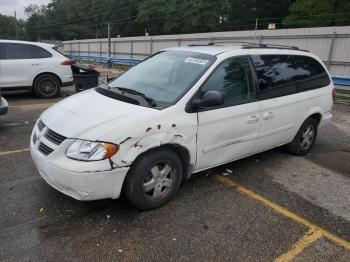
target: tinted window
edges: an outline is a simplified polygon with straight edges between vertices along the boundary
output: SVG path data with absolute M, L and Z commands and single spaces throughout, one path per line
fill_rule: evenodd
M 47 51 L 44 49 L 40 47 L 32 45 L 29 45 L 30 50 L 31 52 L 32 58 L 47 58 L 52 57 L 52 54 Z
M 326 86 L 330 84 L 330 80 L 328 75 L 323 66 L 316 60 L 310 57 L 302 56 L 294 56 L 293 58 L 295 67 L 299 69 L 300 70 L 304 70 L 310 74 L 305 77 L 302 77 L 296 81 L 296 88 L 298 92 L 303 91 L 309 90 Z
M 287 95 L 302 91 L 323 87 L 328 85 L 330 82 L 329 78 L 325 70 L 320 63 L 311 57 L 301 56 L 279 55 L 262 55 L 258 56 L 252 56 L 258 79 L 259 99 L 265 99 Z
M 251 71 L 249 61 L 247 57 L 239 57 L 230 59 L 221 64 L 202 87 L 201 90 L 202 94 L 208 91 L 218 91 L 222 93 L 224 97 L 224 106 L 232 105 L 236 104 L 240 104 L 255 100 L 254 88 L 253 85 Z
M 29 48 L 28 45 L 22 44 L 18 44 L 6 43 L 8 44 L 3 44 L 4 52 L 4 59 L 30 59 L 31 57 L 31 53 Z
M 3 59 L 4 59 L 4 44 L 0 43 L 0 60 Z

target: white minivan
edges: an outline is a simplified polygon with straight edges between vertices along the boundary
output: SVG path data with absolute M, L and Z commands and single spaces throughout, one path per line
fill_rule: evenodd
M 51 98 L 58 95 L 61 87 L 72 85 L 73 81 L 71 66 L 76 61 L 69 59 L 59 52 L 57 46 L 45 43 L 11 40 L 0 40 L 0 88 L 4 91 L 22 91 L 31 90 L 38 96 L 42 98 Z
M 303 155 L 309 152 L 315 141 L 318 128 L 329 122 L 331 118 L 333 84 L 325 66 L 316 56 L 308 52 L 280 46 L 245 44 L 239 45 L 213 44 L 205 46 L 191 46 L 166 49 L 148 58 L 109 83 L 67 98 L 45 111 L 37 122 L 32 133 L 30 145 L 32 157 L 43 179 L 54 188 L 78 200 L 91 200 L 108 198 L 117 199 L 122 191 L 132 204 L 143 210 L 156 208 L 170 200 L 176 193 L 182 181 L 190 178 L 191 174 L 276 147 L 286 144 L 289 151 L 297 155 Z

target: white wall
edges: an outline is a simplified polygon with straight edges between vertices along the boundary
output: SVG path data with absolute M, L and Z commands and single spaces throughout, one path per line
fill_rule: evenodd
M 221 32 L 190 34 L 174 35 L 151 36 L 116 38 L 111 39 L 111 57 L 142 59 L 165 48 L 193 44 L 206 44 L 212 40 L 219 41 L 241 41 L 256 42 L 296 46 L 316 54 L 328 65 L 332 75 L 350 76 L 350 26 L 343 26 L 341 27 L 303 28 L 295 29 L 261 30 L 255 31 L 239 31 Z M 76 55 L 107 56 L 108 50 L 108 41 L 105 37 L 104 39 L 92 39 L 68 41 L 64 42 L 64 48 L 66 53 Z

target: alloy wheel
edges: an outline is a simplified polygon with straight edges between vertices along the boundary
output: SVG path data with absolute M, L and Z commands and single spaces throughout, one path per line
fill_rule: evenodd
M 54 79 L 50 78 L 43 78 L 39 83 L 39 88 L 41 92 L 45 95 L 50 95 L 56 92 L 57 86 L 56 81 Z
M 314 139 L 315 134 L 313 125 L 307 125 L 304 130 L 302 134 L 301 140 L 301 144 L 300 145 L 303 150 L 308 150 L 312 144 Z
M 176 172 L 176 169 L 172 167 L 168 161 L 163 161 L 158 163 L 150 169 L 145 178 L 143 182 L 143 189 L 146 196 L 153 201 L 156 201 L 166 197 L 171 190 L 174 184 Z

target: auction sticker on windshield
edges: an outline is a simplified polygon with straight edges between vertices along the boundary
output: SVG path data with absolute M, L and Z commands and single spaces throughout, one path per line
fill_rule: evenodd
M 205 65 L 210 61 L 208 60 L 207 60 L 196 58 L 189 57 L 185 59 L 185 63 L 192 63 L 201 65 Z

